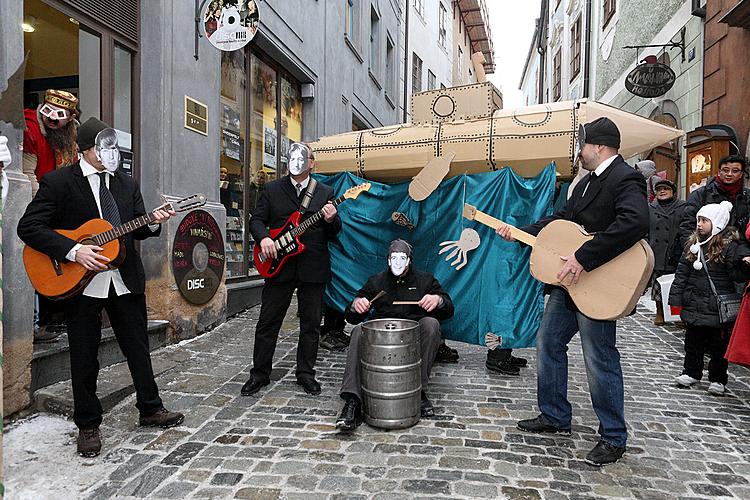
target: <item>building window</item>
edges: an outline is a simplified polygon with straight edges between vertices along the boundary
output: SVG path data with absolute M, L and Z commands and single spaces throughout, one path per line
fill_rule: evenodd
M 380 20 L 373 6 L 371 9 L 370 42 L 370 72 L 376 75 L 379 73 L 380 66 L 379 59 L 380 61 L 379 50 L 380 43 L 379 40 L 379 22 Z
M 561 96 L 561 49 L 558 49 L 553 59 L 553 101 L 559 101 Z
M 459 69 L 463 63 L 463 53 L 462 49 L 460 45 L 458 45 L 458 61 Z M 463 75 L 459 70 L 459 82 L 457 83 L 461 84 L 464 82 Z
M 418 57 L 416 53 L 413 53 L 412 72 L 412 93 L 422 92 L 422 73 L 423 61 Z
M 581 24 L 582 22 L 580 14 L 577 19 L 573 24 L 571 28 L 571 61 L 570 72 L 571 76 L 570 79 L 573 80 L 578 74 L 580 70 L 581 48 Z
M 447 29 L 447 11 L 443 4 L 439 2 L 439 43 L 442 47 L 446 47 Z
M 436 77 L 434 73 L 432 71 L 428 70 L 428 79 L 427 86 L 428 84 L 427 90 L 431 90 L 436 88 Z
M 603 29 L 606 27 L 616 11 L 616 0 L 604 0 L 603 5 Z
M 414 0 L 415 11 L 416 10 L 420 17 L 424 18 L 424 0 Z
M 354 0 L 345 0 L 346 4 L 345 21 L 345 33 L 350 39 L 354 40 Z
M 396 98 L 395 83 L 395 55 L 394 44 L 389 34 L 387 34 L 386 47 L 386 95 L 392 98 Z

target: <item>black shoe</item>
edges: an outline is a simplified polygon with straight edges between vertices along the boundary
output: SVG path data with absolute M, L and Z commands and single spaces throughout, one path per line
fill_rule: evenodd
M 336 332 L 329 332 L 325 334 L 321 334 L 319 342 L 319 346 L 324 349 L 334 351 L 342 351 L 346 349 L 348 345 L 348 340 L 345 344 L 342 339 L 336 335 Z
M 66 326 L 51 325 L 39 327 L 34 333 L 33 339 L 33 343 L 51 343 L 58 342 L 61 335 L 66 332 Z
M 486 362 L 486 368 L 492 371 L 507 375 L 516 376 L 520 376 L 520 368 L 512 363 L 511 359 L 497 360 L 492 359 L 488 358 Z
M 340 343 L 344 349 L 349 346 L 351 338 L 350 336 L 346 334 L 343 330 L 336 330 L 329 333 Z
M 421 417 L 426 418 L 431 417 L 435 415 L 435 411 L 432 403 L 427 397 L 424 391 L 422 394 L 420 407 Z
M 624 454 L 627 448 L 623 447 L 618 447 L 610 444 L 602 440 L 600 440 L 597 444 L 588 454 L 585 459 L 585 462 L 594 466 L 600 466 L 617 462 Z
M 571 432 L 571 428 L 560 428 L 548 423 L 542 415 L 540 415 L 532 419 L 522 420 L 517 423 L 517 427 L 521 430 L 528 432 L 539 433 L 548 433 L 569 435 Z
M 346 402 L 336 422 L 336 428 L 342 431 L 352 431 L 362 423 L 362 419 L 361 404 L 357 398 L 349 398 Z
M 448 347 L 444 342 L 440 344 L 437 352 L 435 361 L 442 363 L 457 363 L 459 358 L 458 351 L 449 347 Z
M 241 390 L 241 396 L 249 396 L 254 394 L 258 392 L 262 387 L 266 386 L 271 382 L 268 380 L 261 380 L 257 379 L 252 375 L 243 386 Z
M 513 356 L 511 354 L 510 359 L 510 364 L 517 367 L 522 368 L 527 366 L 527 359 Z
M 297 379 L 297 384 L 302 386 L 304 390 L 307 394 L 314 395 L 319 395 L 321 392 L 321 386 L 314 378 L 310 377 L 311 378 L 305 378 Z
M 100 454 L 102 445 L 100 432 L 98 427 L 90 429 L 79 429 L 79 432 L 77 440 L 77 453 L 84 457 L 94 457 Z

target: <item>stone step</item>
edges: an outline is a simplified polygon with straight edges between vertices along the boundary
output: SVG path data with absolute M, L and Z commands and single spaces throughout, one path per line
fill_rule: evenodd
M 100 400 L 104 411 L 108 411 L 135 391 L 127 363 L 121 362 L 106 367 L 100 370 L 97 385 L 97 394 Z M 36 410 L 68 416 L 73 416 L 73 396 L 71 383 L 69 379 L 36 390 L 33 394 L 34 406 Z M 187 350 L 170 346 L 152 350 L 151 354 L 153 371 L 156 377 L 173 369 L 188 359 L 190 355 Z
M 32 363 L 32 376 L 31 389 L 32 393 L 42 388 L 70 378 L 70 368 L 69 347 L 67 334 L 63 334 L 56 343 L 34 344 Z M 111 328 L 103 328 L 98 358 L 102 368 L 125 360 Z M 163 320 L 150 320 L 148 324 L 149 344 L 152 351 L 165 345 L 167 340 L 167 328 L 170 322 Z

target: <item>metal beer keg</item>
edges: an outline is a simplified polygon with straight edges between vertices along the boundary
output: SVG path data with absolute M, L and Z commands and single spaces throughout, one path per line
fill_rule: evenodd
M 413 320 L 399 319 L 379 319 L 365 322 L 361 325 L 362 331 L 359 350 L 365 421 L 371 426 L 387 429 L 398 429 L 410 427 L 418 422 L 420 418 L 421 386 L 421 357 L 419 323 Z

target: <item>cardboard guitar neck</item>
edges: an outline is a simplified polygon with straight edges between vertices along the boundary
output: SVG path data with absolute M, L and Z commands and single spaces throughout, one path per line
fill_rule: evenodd
M 478 210 L 474 206 L 464 203 L 463 216 L 470 220 L 474 220 L 495 229 L 504 225 L 510 226 L 511 230 L 511 236 L 517 240 L 533 247 L 536 242 L 536 237 L 513 226 L 503 222 L 493 217 Z

